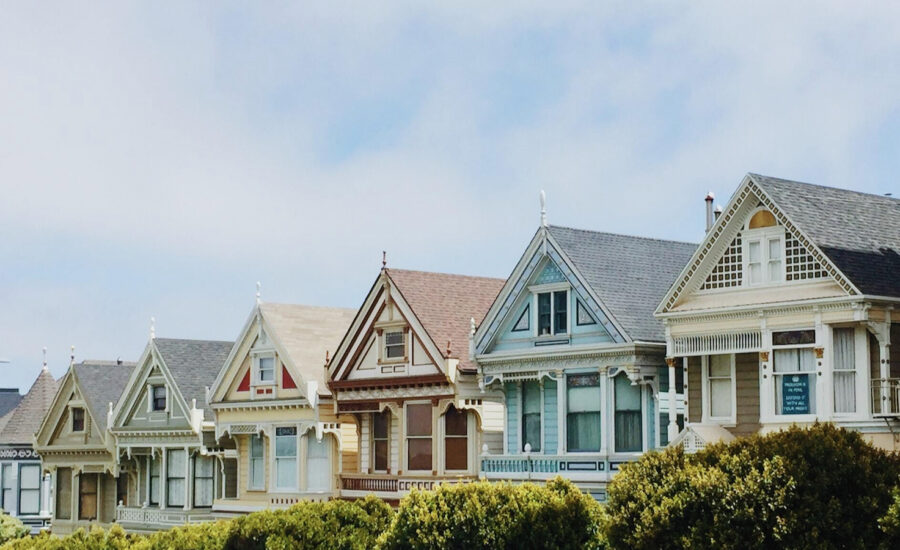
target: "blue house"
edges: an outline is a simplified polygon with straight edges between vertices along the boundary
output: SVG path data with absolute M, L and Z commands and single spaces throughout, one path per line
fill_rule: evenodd
M 540 480 L 563 475 L 599 499 L 605 499 L 605 485 L 621 464 L 668 443 L 668 434 L 684 421 L 681 409 L 669 412 L 669 402 L 683 408 L 682 399 L 669 399 L 669 390 L 682 393 L 681 380 L 676 380 L 677 388 L 670 388 L 665 358 L 665 327 L 652 313 L 697 246 L 692 244 L 543 225 L 537 231 L 473 338 L 472 349 L 484 387 L 501 389 L 505 398 L 505 427 L 503 455 L 481 454 L 481 475 L 487 479 Z

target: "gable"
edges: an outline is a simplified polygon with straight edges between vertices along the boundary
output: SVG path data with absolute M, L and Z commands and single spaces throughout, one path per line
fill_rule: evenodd
M 70 369 L 62 383 L 36 436 L 38 446 L 45 447 L 63 447 L 104 446 L 105 438 L 97 422 L 92 418 L 90 409 L 81 390 L 78 386 Z M 72 408 L 77 408 L 83 410 L 84 417 L 83 430 L 79 432 L 73 431 L 72 418 Z
M 576 345 L 587 344 L 606 344 L 626 341 L 626 337 L 597 298 L 583 282 L 575 267 L 570 265 L 553 242 L 544 237 L 544 231 L 539 231 L 528 248 L 476 334 L 476 354 L 504 351 L 534 349 L 547 343 Z M 568 292 L 565 301 L 566 329 L 564 334 L 558 334 L 555 326 L 552 330 L 553 334 L 540 334 L 546 331 L 546 311 L 542 311 L 538 295 L 555 292 Z M 550 312 L 555 314 L 557 303 L 552 303 Z M 545 325 L 541 325 L 540 317 L 543 312 Z
M 827 258 L 777 206 L 746 178 L 730 201 L 727 208 L 710 230 L 703 242 L 658 308 L 657 312 L 736 306 L 794 300 L 846 296 L 853 289 Z
M 112 428 L 122 430 L 184 430 L 192 428 L 189 407 L 185 402 L 173 378 L 157 352 L 151 340 L 129 381 L 115 410 Z M 152 389 L 155 385 L 165 387 L 166 409 L 161 411 L 153 410 L 151 399 Z

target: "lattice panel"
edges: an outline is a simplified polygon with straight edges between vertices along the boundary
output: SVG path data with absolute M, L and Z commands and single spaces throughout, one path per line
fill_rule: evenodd
M 827 278 L 829 274 L 822 266 L 793 235 L 787 234 L 785 243 L 786 281 L 792 281 L 809 280 Z
M 740 232 L 734 239 L 701 287 L 701 290 L 706 290 L 737 287 L 741 286 L 742 282 L 742 240 Z

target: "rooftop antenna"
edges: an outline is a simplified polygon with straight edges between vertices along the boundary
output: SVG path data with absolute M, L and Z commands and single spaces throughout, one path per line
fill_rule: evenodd
M 387 261 L 386 260 L 386 252 L 387 251 L 383 250 L 382 266 L 382 270 L 386 268 Z
M 261 302 L 261 282 L 257 280 L 256 287 L 256 303 L 258 306 Z
M 547 227 L 546 202 L 546 195 L 544 190 L 541 190 L 540 193 L 541 217 L 541 223 L 542 227 Z
M 151 316 L 150 321 L 150 339 L 153 340 L 155 339 L 155 317 Z
M 42 350 L 43 358 L 42 371 L 46 372 L 48 370 L 47 355 L 47 348 L 43 346 Z

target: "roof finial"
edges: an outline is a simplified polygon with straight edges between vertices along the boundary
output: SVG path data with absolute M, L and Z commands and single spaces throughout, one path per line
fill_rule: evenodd
M 382 270 L 386 268 L 387 261 L 386 260 L 386 252 L 387 251 L 383 250 L 382 266 Z
M 325 365 L 327 368 L 329 361 L 330 363 L 330 354 L 329 350 L 326 349 L 325 354 Z
M 45 347 L 44 346 L 42 350 L 43 358 L 42 370 L 46 372 L 48 370 L 47 355 L 47 348 Z
M 75 353 L 75 347 L 73 344 L 70 349 L 70 366 L 74 365 Z
M 473 317 L 471 318 L 470 319 L 470 335 L 474 335 L 476 331 L 476 323 L 474 317 Z
M 546 203 L 546 195 L 544 190 L 541 190 L 540 193 L 541 217 L 541 224 L 544 228 L 547 226 Z
M 257 305 L 259 305 L 261 301 L 261 282 L 257 280 L 256 287 L 256 301 Z
M 155 317 L 151 316 L 150 321 L 150 339 L 153 340 L 155 339 Z
M 452 341 L 448 339 L 446 352 L 448 357 L 451 355 L 451 345 Z

